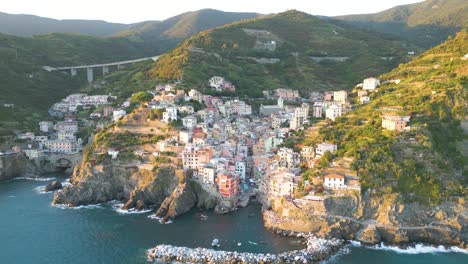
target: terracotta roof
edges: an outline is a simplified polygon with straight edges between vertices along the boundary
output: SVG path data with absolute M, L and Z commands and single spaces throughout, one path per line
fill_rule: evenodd
M 329 173 L 331 174 L 327 174 L 324 178 L 334 178 L 343 179 L 346 178 L 342 175 L 341 175 L 334 173 Z

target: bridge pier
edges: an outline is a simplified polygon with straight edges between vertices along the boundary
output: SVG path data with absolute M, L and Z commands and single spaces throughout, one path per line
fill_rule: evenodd
M 93 68 L 88 67 L 87 69 L 86 67 L 87 71 L 87 79 L 89 83 L 93 82 Z
M 77 75 L 77 69 L 75 68 L 71 68 L 70 71 L 72 77 Z
M 104 66 L 103 65 L 102 70 L 103 75 L 107 75 L 109 72 L 109 67 L 108 66 Z

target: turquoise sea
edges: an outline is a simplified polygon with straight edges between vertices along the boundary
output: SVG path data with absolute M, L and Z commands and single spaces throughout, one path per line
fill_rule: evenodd
M 0 263 L 34 263 L 38 264 L 73 263 L 146 263 L 145 250 L 158 244 L 168 244 L 193 247 L 210 247 L 212 239 L 217 238 L 221 241 L 221 249 L 254 252 L 273 252 L 277 253 L 302 247 L 301 241 L 297 239 L 280 237 L 263 228 L 258 205 L 252 205 L 228 215 L 216 215 L 210 212 L 195 210 L 178 218 L 172 224 L 161 224 L 156 220 L 148 218 L 149 213 L 139 214 L 130 214 L 115 209 L 109 204 L 82 207 L 77 209 L 66 209 L 50 206 L 53 193 L 41 193 L 40 188 L 48 182 L 24 179 L 17 179 L 0 183 Z M 404 250 L 387 247 L 377 249 L 350 245 L 339 254 L 331 259 L 328 263 L 418 263 L 451 264 L 468 263 L 468 253 L 420 246 Z M 55 175 L 49 175 L 45 177 L 55 177 L 65 182 L 65 178 Z M 200 214 L 208 215 L 208 220 L 200 220 Z M 238 246 L 239 241 L 242 245 Z

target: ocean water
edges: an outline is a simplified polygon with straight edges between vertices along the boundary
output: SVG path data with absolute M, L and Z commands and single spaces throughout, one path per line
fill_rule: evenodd
M 172 224 L 160 224 L 157 220 L 148 218 L 149 213 L 131 213 L 118 209 L 118 204 L 107 204 L 81 207 L 77 209 L 72 209 L 50 206 L 53 193 L 42 193 L 40 188 L 48 182 L 23 178 L 0 183 L 0 263 L 46 263 L 50 264 L 61 263 L 146 263 L 145 250 L 159 244 L 168 244 L 193 247 L 210 247 L 212 239 L 219 238 L 222 250 L 233 250 L 265 253 L 270 252 L 275 253 L 302 248 L 301 241 L 297 239 L 280 237 L 263 228 L 258 205 L 251 205 L 228 215 L 216 215 L 210 212 L 195 210 L 178 218 Z M 327 262 L 332 263 L 397 263 L 436 263 L 451 264 L 468 263 L 468 253 L 429 247 L 421 247 L 405 250 L 388 247 L 370 248 L 360 246 L 355 243 Z M 66 179 L 56 175 L 46 175 L 63 181 Z M 200 220 L 200 214 L 208 215 L 208 219 Z M 242 245 L 238 246 L 239 241 Z

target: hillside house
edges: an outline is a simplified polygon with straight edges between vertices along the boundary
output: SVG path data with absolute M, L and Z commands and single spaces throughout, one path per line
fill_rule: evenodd
M 327 174 L 324 178 L 324 185 L 323 183 L 324 188 L 329 189 L 344 189 L 346 188 L 345 181 L 345 176 L 339 174 L 333 173 L 329 174 Z
M 382 126 L 384 129 L 393 130 L 391 131 L 395 130 L 400 132 L 406 130 L 407 128 L 407 122 L 409 122 L 409 117 L 399 116 L 383 116 L 382 119 Z
M 368 78 L 363 81 L 363 89 L 366 90 L 375 90 L 380 84 L 380 80 L 372 77 L 373 78 Z
M 320 157 L 328 151 L 331 153 L 335 153 L 337 150 L 337 145 L 328 143 L 322 143 L 318 144 L 316 149 L 315 150 L 316 156 Z
M 339 105 L 332 105 L 325 110 L 325 114 L 326 118 L 331 119 L 333 122 L 337 117 L 341 117 L 343 113 L 343 107 Z

